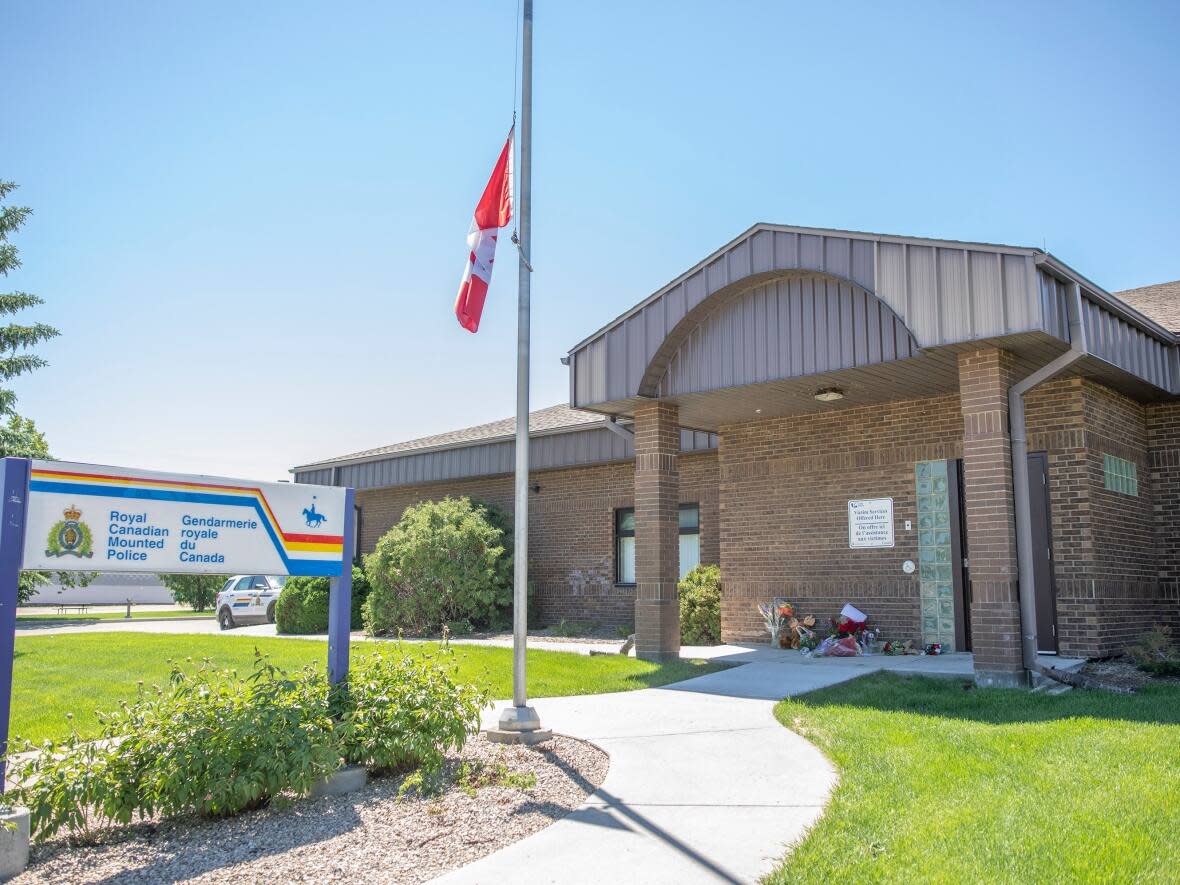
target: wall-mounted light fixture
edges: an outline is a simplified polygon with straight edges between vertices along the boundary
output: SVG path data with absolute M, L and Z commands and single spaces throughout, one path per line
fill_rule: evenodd
M 539 493 L 541 490 L 541 484 L 533 484 L 530 489 L 535 493 Z
M 844 398 L 844 394 L 842 390 L 838 388 L 832 387 L 818 390 L 814 395 L 815 399 L 820 402 L 833 402 L 838 401 Z

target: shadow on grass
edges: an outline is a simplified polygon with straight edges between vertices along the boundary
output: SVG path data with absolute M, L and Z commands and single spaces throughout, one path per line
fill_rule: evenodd
M 92 618 L 23 618 L 18 616 L 16 620 L 16 628 L 22 631 L 26 631 L 53 628 L 83 626 L 90 626 L 104 622 L 100 619 Z
M 1075 689 L 1059 695 L 1048 695 L 1019 689 L 977 688 L 970 680 L 876 673 L 795 697 L 791 703 L 810 707 L 843 706 L 902 713 L 968 720 L 992 724 L 1034 723 L 1074 718 L 1090 718 L 1167 725 L 1180 724 L 1180 685 L 1148 685 L 1134 695 L 1119 695 L 1098 690 Z

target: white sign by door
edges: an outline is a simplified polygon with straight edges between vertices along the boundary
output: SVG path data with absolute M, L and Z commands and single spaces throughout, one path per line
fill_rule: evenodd
M 297 575 L 340 576 L 342 569 L 346 494 L 343 488 L 284 483 L 263 483 L 204 476 L 170 474 L 103 466 L 33 460 L 31 464 L 23 568 L 71 571 Z
M 893 503 L 892 498 L 878 498 L 874 499 L 848 500 L 849 548 L 894 548 Z

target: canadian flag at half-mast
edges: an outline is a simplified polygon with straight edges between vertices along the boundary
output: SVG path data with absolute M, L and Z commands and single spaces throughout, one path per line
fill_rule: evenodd
M 499 228 L 506 226 L 512 218 L 513 156 L 514 126 L 510 132 L 474 214 L 467 239 L 469 254 L 455 303 L 455 314 L 461 326 L 474 334 L 478 329 L 491 277 Z

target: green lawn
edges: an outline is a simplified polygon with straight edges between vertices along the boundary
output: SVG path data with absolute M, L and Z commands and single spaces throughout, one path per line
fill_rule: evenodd
M 77 626 L 79 622 L 96 622 L 108 620 L 126 620 L 125 611 L 106 611 L 94 613 L 82 613 L 74 612 L 63 614 L 46 613 L 20 614 L 16 619 L 18 626 L 24 623 L 42 624 L 51 621 L 61 621 L 70 622 L 71 626 Z M 191 610 L 172 610 L 138 611 L 132 609 L 132 620 L 164 618 L 213 618 L 215 613 L 208 611 L 199 613 Z
M 209 658 L 221 666 L 250 670 L 256 647 L 281 668 L 299 668 L 308 663 L 326 667 L 326 641 L 222 636 L 130 633 L 90 633 L 16 638 L 11 733 L 34 741 L 68 733 L 67 713 L 73 713 L 78 730 L 86 736 L 98 733 L 95 711 L 109 710 L 135 695 L 137 679 L 148 685 L 163 684 L 169 673 L 168 659 Z M 547 651 L 528 652 L 528 688 L 532 697 L 614 692 L 657 686 L 708 673 L 724 666 L 696 661 L 657 664 L 619 656 L 589 656 Z M 511 649 L 454 645 L 459 678 L 488 688 L 493 698 L 511 697 Z M 352 654 L 399 652 L 397 643 L 353 642 Z M 436 643 L 407 643 L 400 646 L 402 654 L 422 655 L 437 650 Z
M 1180 862 L 1180 686 L 1150 686 L 1133 697 L 1077 690 L 1056 697 L 1011 690 L 978 690 L 959 681 L 876 674 L 778 704 L 777 718 L 819 746 L 840 769 L 840 781 L 827 812 L 767 882 L 1084 882 L 1155 882 L 1174 877 Z

